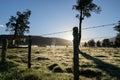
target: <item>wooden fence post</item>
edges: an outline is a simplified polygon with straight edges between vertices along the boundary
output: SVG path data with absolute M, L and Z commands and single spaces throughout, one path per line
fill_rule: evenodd
M 1 61 L 3 64 L 6 60 L 6 53 L 8 44 L 8 40 L 7 39 L 3 39 L 2 42 L 2 50 L 1 57 Z
M 73 47 L 74 51 L 73 58 L 73 64 L 74 76 L 74 80 L 79 80 L 79 53 L 78 55 L 79 51 L 78 36 L 78 27 L 74 27 L 73 30 Z
M 29 38 L 28 41 L 29 39 L 28 48 L 28 68 L 31 68 L 31 44 L 32 42 L 30 34 L 28 38 Z

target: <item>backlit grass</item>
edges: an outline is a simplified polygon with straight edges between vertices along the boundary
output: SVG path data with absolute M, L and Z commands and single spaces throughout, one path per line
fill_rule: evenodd
M 51 47 L 45 48 L 47 47 L 32 47 L 31 61 L 32 64 L 31 69 L 27 69 L 27 48 L 9 49 L 7 51 L 7 60 L 5 64 L 0 63 L 0 80 L 73 80 L 73 68 L 72 70 L 73 64 L 73 49 L 68 47 L 68 48 Z M 79 54 L 79 66 L 80 80 L 119 80 L 120 78 L 120 49 L 118 48 L 81 48 L 81 51 L 84 53 Z

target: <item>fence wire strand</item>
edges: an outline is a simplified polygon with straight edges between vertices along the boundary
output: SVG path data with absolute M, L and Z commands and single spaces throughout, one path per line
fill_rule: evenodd
M 114 23 L 110 24 L 102 25 L 89 27 L 85 28 L 82 28 L 82 30 L 85 30 L 90 29 L 103 27 L 112 26 L 117 24 L 119 23 Z M 41 34 L 41 36 L 51 35 L 64 33 L 71 32 L 73 31 L 71 30 L 67 30 L 65 31 L 55 32 L 51 33 Z

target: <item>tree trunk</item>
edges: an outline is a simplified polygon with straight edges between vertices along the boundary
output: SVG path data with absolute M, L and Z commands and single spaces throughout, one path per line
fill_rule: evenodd
M 19 42 L 18 44 L 19 39 L 17 38 L 19 38 L 18 33 L 18 21 L 17 19 L 16 23 L 14 35 L 14 39 L 15 43 L 14 41 L 14 46 L 17 47 L 19 46 Z
M 79 31 L 78 35 L 79 33 L 78 37 L 79 43 L 78 41 L 80 47 L 81 39 L 81 34 L 82 36 L 81 32 L 82 33 L 81 31 L 82 27 L 81 29 L 82 25 L 82 21 L 83 19 L 82 15 L 82 11 L 81 9 L 80 15 L 79 22 L 80 20 L 79 25 Z
M 17 23 L 15 27 L 14 37 L 13 38 L 14 42 L 13 46 L 17 45 L 16 44 L 17 32 Z

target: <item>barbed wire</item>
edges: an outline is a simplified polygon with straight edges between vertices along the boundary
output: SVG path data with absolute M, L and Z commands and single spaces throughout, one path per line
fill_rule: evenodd
M 84 30 L 90 29 L 103 27 L 112 26 L 117 24 L 119 23 L 111 23 L 113 24 L 109 24 L 103 25 L 95 26 L 84 28 L 81 29 Z M 59 34 L 63 33 L 72 32 L 72 30 L 67 30 L 65 31 L 56 32 L 50 33 L 42 34 L 39 36 L 43 36 L 50 35 Z
M 119 23 L 111 23 L 113 24 L 108 24 L 104 25 L 96 26 L 84 28 L 81 29 L 83 30 L 90 29 L 103 27 L 112 26 L 117 24 Z

